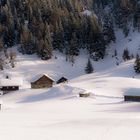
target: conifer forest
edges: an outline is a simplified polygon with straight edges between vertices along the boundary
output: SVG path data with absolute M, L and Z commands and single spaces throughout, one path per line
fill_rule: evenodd
M 115 42 L 116 38 L 115 34 L 115 30 L 119 29 L 123 31 L 124 36 L 128 36 L 130 28 L 134 30 L 140 31 L 140 0 L 0 0 L 0 50 L 4 50 L 15 45 L 20 45 L 19 51 L 24 54 L 32 54 L 36 53 L 41 59 L 46 60 L 51 58 L 55 49 L 61 52 L 66 55 L 67 60 L 73 61 L 74 57 L 79 55 L 80 51 L 82 49 L 89 54 L 90 58 L 96 60 L 103 59 L 106 53 L 107 48 L 111 42 Z

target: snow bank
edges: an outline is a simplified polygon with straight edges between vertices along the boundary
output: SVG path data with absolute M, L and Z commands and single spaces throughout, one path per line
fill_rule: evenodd
M 52 99 L 57 99 L 67 97 L 76 96 L 81 92 L 82 92 L 86 91 L 79 88 L 76 88 L 64 85 L 60 85 L 62 86 L 57 86 L 50 89 L 43 92 L 39 94 L 34 95 L 34 94 L 33 92 L 32 95 L 26 97 L 21 101 L 19 102 L 25 103 L 29 103 L 34 102 L 47 100 Z M 33 89 L 32 93 L 33 91 L 34 91 Z

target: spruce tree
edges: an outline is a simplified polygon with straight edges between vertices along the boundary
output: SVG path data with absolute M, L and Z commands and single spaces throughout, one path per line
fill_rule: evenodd
M 93 73 L 94 70 L 91 62 L 89 58 L 87 64 L 87 65 L 85 69 L 86 74 L 88 74 Z
M 43 55 L 45 56 L 43 56 L 45 59 L 46 60 L 50 59 L 52 56 L 52 50 L 53 52 L 52 47 L 52 40 L 49 26 L 50 25 L 46 24 L 46 32 L 45 30 L 46 34 L 46 35 L 44 39 L 44 45 L 43 50 L 42 50 L 44 54 Z
M 57 25 L 52 37 L 53 41 L 52 44 L 54 49 L 57 49 L 61 52 L 63 52 L 64 48 L 64 33 L 63 28 L 61 22 Z
M 1 57 L 0 59 L 0 70 L 3 70 L 4 68 L 4 61 Z
M 33 36 L 29 29 L 27 28 L 29 27 L 23 26 L 22 28 L 21 41 L 20 39 L 21 47 L 21 51 L 24 55 L 24 53 L 32 55 L 30 54 L 32 54 L 36 52 L 36 47 L 34 43 Z
M 75 33 L 73 33 L 72 38 L 70 42 L 69 54 L 75 56 L 77 56 L 79 53 L 79 47 L 78 49 L 79 46 L 77 37 Z
M 137 54 L 135 62 L 134 69 L 136 73 L 140 73 L 140 59 L 138 54 Z
M 116 38 L 113 24 L 113 18 L 112 20 L 111 15 L 105 15 L 104 20 L 103 30 L 104 38 L 106 44 L 107 46 L 110 42 L 111 44 L 111 41 L 115 42 L 116 40 Z
M 115 48 L 114 55 L 116 57 L 118 55 L 117 50 Z
M 123 53 L 123 57 L 122 55 L 124 61 L 130 60 L 130 55 L 128 49 L 125 49 Z

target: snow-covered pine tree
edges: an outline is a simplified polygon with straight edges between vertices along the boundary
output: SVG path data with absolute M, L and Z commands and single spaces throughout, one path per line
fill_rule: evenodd
M 0 59 L 0 70 L 1 70 L 5 69 L 3 68 L 4 64 L 4 61 L 1 57 Z
M 85 69 L 86 74 L 88 74 L 93 73 L 94 69 L 90 60 L 89 58 L 86 66 Z
M 128 49 L 125 49 L 123 53 L 123 56 L 122 57 L 124 61 L 130 60 L 130 56 L 129 51 Z
M 53 37 L 52 45 L 53 43 L 53 48 L 59 50 L 61 52 L 63 52 L 64 48 L 64 40 L 65 42 L 64 37 L 64 33 L 63 29 L 62 24 L 60 21 L 58 24 L 57 22 L 56 28 L 53 34 L 53 35 L 52 39 Z
M 115 48 L 114 55 L 116 57 L 118 55 L 117 50 Z
M 42 53 L 41 52 L 41 57 L 43 60 L 47 60 L 51 58 L 52 56 L 52 43 L 50 31 L 49 26 L 50 25 L 46 24 L 45 29 L 46 35 L 43 41 L 44 41 L 43 44 L 43 46 L 41 51 Z
M 140 58 L 138 54 L 137 54 L 135 62 L 134 69 L 136 73 L 140 73 Z
M 36 52 L 36 50 L 33 37 L 34 37 L 32 33 L 32 31 L 31 33 L 27 26 L 24 25 L 22 28 L 21 41 L 20 40 L 21 46 L 21 52 L 24 53 L 28 54 L 32 54 Z

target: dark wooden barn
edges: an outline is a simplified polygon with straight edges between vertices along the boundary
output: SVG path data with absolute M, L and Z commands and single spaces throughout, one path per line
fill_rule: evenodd
M 135 90 L 130 93 L 125 94 L 124 96 L 124 100 L 127 101 L 140 102 L 140 90 L 138 89 L 139 90 Z M 133 93 L 132 94 L 132 92 L 133 92 Z
M 61 77 L 57 82 L 57 84 L 64 83 L 68 82 L 68 79 L 64 77 Z
M 49 88 L 53 86 L 54 80 L 52 78 L 45 74 L 41 75 L 39 75 L 33 79 L 32 78 L 31 84 L 31 88 L 35 89 L 42 88 Z
M 125 102 L 126 101 L 131 101 L 136 102 L 140 102 L 140 96 L 136 96 L 132 95 L 134 96 L 126 95 L 124 97 Z

